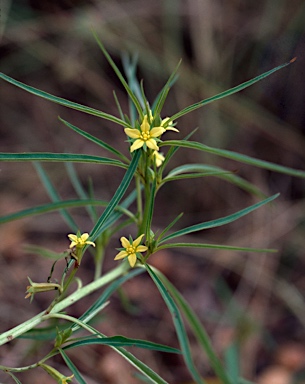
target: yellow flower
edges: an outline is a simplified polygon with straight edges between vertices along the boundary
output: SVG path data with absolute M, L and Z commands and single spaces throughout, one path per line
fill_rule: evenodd
M 162 153 L 158 152 L 159 151 L 155 151 L 154 150 L 153 155 L 155 159 L 155 162 L 157 167 L 160 167 L 165 159 L 165 158 Z
M 144 115 L 143 121 L 140 127 L 140 130 L 136 129 L 126 128 L 124 130 L 127 135 L 133 139 L 136 139 L 130 149 L 130 153 L 144 146 L 144 144 L 149 148 L 154 150 L 158 150 L 159 148 L 157 145 L 156 137 L 157 138 L 165 132 L 165 128 L 161 127 L 155 127 L 151 129 L 149 124 L 147 115 Z
M 148 247 L 141 245 L 140 246 L 141 241 L 145 234 L 141 234 L 138 238 L 133 241 L 131 238 L 130 241 L 125 237 L 121 237 L 120 241 L 124 250 L 122 250 L 115 256 L 114 260 L 117 260 L 122 259 L 127 257 L 130 265 L 132 267 L 134 267 L 136 263 L 137 259 L 137 253 L 139 253 L 147 251 Z
M 168 117 L 164 118 L 161 122 L 161 127 L 165 128 L 166 132 L 168 130 L 176 131 L 174 132 L 179 132 L 179 130 L 178 129 L 174 127 L 174 122 L 169 120 L 171 119 Z
M 77 235 L 71 234 L 67 235 L 71 242 L 70 247 L 71 248 L 75 248 L 73 247 L 79 248 L 83 248 L 86 244 L 91 245 L 95 247 L 95 243 L 87 240 L 89 238 L 89 234 L 87 233 L 83 233 L 82 235 L 78 234 Z

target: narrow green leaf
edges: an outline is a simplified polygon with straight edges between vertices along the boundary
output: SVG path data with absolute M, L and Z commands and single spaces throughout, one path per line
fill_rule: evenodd
M 162 183 L 167 181 L 176 180 L 176 176 L 183 178 L 185 172 L 199 172 L 196 176 L 196 173 L 187 174 L 185 178 L 190 177 L 213 176 L 220 178 L 229 182 L 248 192 L 253 194 L 261 198 L 265 198 L 266 197 L 255 185 L 251 183 L 239 176 L 235 174 L 235 171 L 227 171 L 220 167 L 202 164 L 186 164 L 176 168 L 169 172 L 167 176 L 163 179 Z
M 278 251 L 275 249 L 261 249 L 246 247 L 231 246 L 214 244 L 192 243 L 167 243 L 163 245 L 160 245 L 162 246 L 156 248 L 155 252 L 156 252 L 163 249 L 176 248 L 205 248 L 209 249 L 226 250 L 231 250 L 247 252 L 261 252 L 274 253 Z
M 65 165 L 67 172 L 69 178 L 79 198 L 85 200 L 89 198 L 87 193 L 83 187 L 77 173 L 73 164 L 74 163 L 66 162 Z M 86 209 L 93 222 L 96 222 L 97 218 L 97 216 L 95 208 L 91 205 L 86 207 Z
M 154 207 L 156 192 L 156 187 L 157 181 L 155 177 L 149 188 L 148 200 L 147 198 L 146 204 L 148 204 L 148 213 L 146 217 L 144 217 L 143 222 L 145 230 L 146 231 L 145 236 L 148 242 L 150 242 L 150 237 L 151 225 L 153 217 Z
M 128 169 L 123 178 L 120 185 L 113 196 L 107 207 L 93 228 L 90 234 L 90 238 L 94 241 L 99 234 L 102 226 L 114 210 L 121 199 L 125 193 L 136 171 L 139 160 L 142 152 L 138 149 L 133 157 Z
M 170 160 L 179 149 L 181 147 L 177 146 L 171 146 L 166 155 L 164 160 L 162 164 L 159 168 L 158 174 L 161 176 L 163 172 L 163 171 Z M 185 136 L 183 140 L 187 141 L 197 130 L 197 128 L 191 132 L 186 136 Z M 160 146 L 162 143 L 161 141 L 158 145 Z
M 62 348 L 66 350 L 72 348 L 89 345 L 105 345 L 119 347 L 134 347 L 152 350 L 170 353 L 176 353 L 181 354 L 180 350 L 160 344 L 144 340 L 128 338 L 123 336 L 114 336 L 101 338 L 96 337 L 92 338 L 85 338 L 81 340 L 71 343 Z
M 281 173 L 290 175 L 292 176 L 305 178 L 305 171 L 294 169 L 287 167 L 279 165 L 266 161 L 258 159 L 245 155 L 235 152 L 227 150 L 219 149 L 207 146 L 203 144 L 196 142 L 173 140 L 172 140 L 159 143 L 159 146 L 169 146 L 182 147 L 194 149 L 202 151 L 223 157 L 232 159 L 239 162 L 249 164 L 258 167 Z
M 18 338 L 23 339 L 27 339 L 45 341 L 54 340 L 59 329 L 61 331 L 65 329 L 66 329 L 67 325 L 65 324 L 56 324 L 56 327 L 54 324 L 50 326 L 35 328 L 30 330 L 18 337 Z
M 279 196 L 279 194 L 276 194 L 266 199 L 246 208 L 235 213 L 221 218 L 205 222 L 190 226 L 173 233 L 170 235 L 164 238 L 160 242 L 160 244 L 165 242 L 176 237 L 181 236 L 198 231 L 205 229 L 212 228 L 224 225 L 232 222 L 246 215 L 264 205 L 270 202 Z
M 188 323 L 201 346 L 203 350 L 206 354 L 215 372 L 223 384 L 232 384 L 221 362 L 217 356 L 213 348 L 209 337 L 206 331 L 197 316 L 188 303 L 173 285 L 169 281 L 162 273 L 154 268 L 154 270 L 157 275 L 161 280 L 164 285 L 166 290 L 170 293 L 179 307 L 183 313 Z
M 194 380 L 198 383 L 204 384 L 203 380 L 198 373 L 193 361 L 191 353 L 188 339 L 187 335 L 182 319 L 181 315 L 177 306 L 166 288 L 163 283 L 150 266 L 147 263 L 145 266 L 150 276 L 156 285 L 159 291 L 171 314 L 183 356 L 187 367 Z
M 101 42 L 95 31 L 92 31 L 93 34 L 99 46 L 107 60 L 118 77 L 129 96 L 136 108 L 141 119 L 143 119 L 143 114 L 141 106 L 137 98 L 127 83 L 122 74 L 108 53 L 104 46 Z
M 225 353 L 225 358 L 228 375 L 233 383 L 238 383 L 239 376 L 240 372 L 239 363 L 239 350 L 238 346 L 236 342 L 234 342 L 226 348 Z
M 72 102 L 67 100 L 50 94 L 25 84 L 10 77 L 0 72 L 0 78 L 28 92 L 45 99 L 55 103 L 73 109 L 92 115 L 99 117 L 103 119 L 111 121 L 125 127 L 127 126 L 126 122 L 112 115 L 80 104 Z
M 39 246 L 31 245 L 25 245 L 23 248 L 25 252 L 25 253 L 36 254 L 43 257 L 53 260 L 59 260 L 69 256 L 70 252 L 69 250 L 59 253 L 57 253 L 48 249 Z
M 158 115 L 160 114 L 169 91 L 171 86 L 175 80 L 177 72 L 181 64 L 182 60 L 180 60 L 177 65 L 173 72 L 171 74 L 169 78 L 159 94 L 156 99 L 154 103 L 154 114 Z
M 200 101 L 183 109 L 172 116 L 170 120 L 176 120 L 181 117 L 187 114 L 212 102 L 223 98 L 241 91 L 242 90 L 267 77 L 277 71 L 291 64 L 292 61 L 290 61 L 268 71 L 252 79 L 232 88 L 206 99 Z
M 183 215 L 183 213 L 180 213 L 165 229 L 161 232 L 157 240 L 157 245 L 165 235 L 175 224 Z
M 5 216 L 0 217 L 0 225 L 14 220 L 18 220 L 23 218 L 46 213 L 56 211 L 60 209 L 75 208 L 79 207 L 92 206 L 99 206 L 104 207 L 109 203 L 102 200 L 65 200 L 63 201 L 54 202 L 35 207 L 31 208 L 25 209 L 21 211 L 9 214 Z
M 53 202 L 57 202 L 61 201 L 61 199 L 55 188 L 52 183 L 47 174 L 39 163 L 33 163 L 38 174 L 50 198 Z M 73 218 L 65 209 L 60 209 L 59 211 L 61 215 L 64 220 L 72 230 L 76 233 L 78 229 L 78 227 Z
M 76 366 L 74 364 L 62 348 L 58 348 L 58 350 L 60 353 L 67 366 L 71 371 L 74 376 L 74 377 L 79 383 L 80 384 L 86 384 L 86 381 L 84 380 Z
M 10 371 L 6 371 L 6 373 L 10 375 L 15 382 L 15 383 L 20 384 L 22 384 L 20 380 L 11 372 Z
M 74 125 L 59 117 L 58 117 L 60 121 L 66 125 L 66 126 L 79 134 L 89 140 L 93 142 L 99 146 L 103 148 L 117 156 L 122 160 L 127 163 L 129 163 L 129 159 L 125 156 L 119 151 L 114 148 L 100 139 L 82 130 Z
M 94 316 L 95 316 L 105 304 L 111 295 L 122 285 L 127 281 L 144 272 L 144 269 L 134 269 L 131 271 L 129 271 L 124 275 L 118 278 L 109 285 L 103 292 L 100 296 L 79 318 L 82 322 L 86 323 Z M 76 324 L 75 323 L 72 327 L 73 332 L 80 327 Z
M 108 165 L 117 166 L 126 169 L 129 167 L 127 165 L 117 160 L 112 159 L 103 157 L 79 154 L 55 153 L 37 153 L 0 153 L 0 161 L 21 162 L 27 161 L 46 162 L 67 162 L 90 163 L 94 163 Z

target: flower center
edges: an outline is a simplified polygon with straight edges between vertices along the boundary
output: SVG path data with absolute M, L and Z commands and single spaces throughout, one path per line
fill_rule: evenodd
M 146 141 L 150 139 L 150 134 L 145 132 L 142 132 L 141 135 L 141 139 L 144 141 Z
M 136 251 L 135 247 L 131 246 L 127 248 L 126 249 L 126 253 L 127 251 L 128 255 L 135 253 Z

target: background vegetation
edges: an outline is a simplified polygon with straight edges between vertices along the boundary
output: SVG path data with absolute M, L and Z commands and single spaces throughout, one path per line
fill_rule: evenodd
M 228 1 L 215 0 L 103 1 L 11 1 L 1 0 L 1 71 L 21 81 L 61 97 L 115 114 L 116 108 L 112 92 L 116 92 L 124 109 L 129 108 L 122 89 L 92 36 L 91 27 L 95 30 L 118 65 L 125 53 L 138 55 L 139 77 L 143 79 L 148 99 L 153 100 L 181 57 L 180 75 L 166 103 L 164 116 L 251 78 L 297 56 L 296 63 L 238 94 L 209 105 L 179 120 L 178 126 L 182 137 L 198 126 L 195 139 L 209 145 L 232 150 L 294 168 L 305 169 L 305 141 L 304 137 L 305 107 L 304 69 L 305 33 L 304 29 L 305 5 L 302 0 Z M 281 196 L 272 207 L 263 208 L 228 226 L 198 234 L 210 242 L 278 249 L 276 254 L 245 254 L 202 250 L 189 254 L 165 251 L 154 256 L 152 260 L 183 293 L 208 329 L 216 349 L 239 362 L 242 376 L 263 383 L 267 374 L 278 375 L 288 383 L 292 376 L 298 380 L 305 366 L 304 257 L 304 181 L 206 155 L 181 150 L 182 163 L 206 160 L 234 171 L 256 184 L 268 195 L 280 192 Z M 124 144 L 118 136 L 118 128 L 110 123 L 64 108 L 28 94 L 1 81 L 0 152 L 48 151 L 85 153 L 102 156 L 101 149 L 74 134 L 58 121 L 58 116 L 122 149 Z M 0 248 L 0 329 L 4 331 L 44 309 L 46 305 L 37 295 L 31 305 L 23 299 L 28 276 L 36 271 L 42 279 L 48 277 L 49 263 L 24 250 L 24 243 L 41 245 L 60 252 L 70 244 L 62 234 L 69 233 L 68 228 L 58 214 L 49 214 L 2 225 Z M 226 215 L 254 203 L 255 198 L 217 178 L 204 183 L 198 180 L 176 182 L 175 186 L 166 186 L 158 198 L 158 210 L 154 218 L 155 227 L 184 210 L 181 226 Z M 176 341 L 170 318 L 150 280 L 139 276 L 127 284 L 125 293 L 130 300 L 123 309 L 119 295 L 112 301 L 100 326 L 108 335 L 117 333 L 174 345 Z M 0 163 L 0 215 L 50 201 L 30 163 Z M 93 348 L 84 347 L 75 356 L 89 383 L 134 383 L 129 366 L 105 347 Z M 85 185 L 92 181 L 97 198 L 109 200 L 124 172 L 92 165 L 75 165 Z M 189 379 L 179 357 L 142 352 L 141 356 L 173 383 L 184 383 Z M 30 364 L 39 346 L 20 342 L 5 345 L 0 350 L 2 365 Z M 46 164 L 46 169 L 63 198 L 73 198 L 74 192 L 64 167 L 59 164 Z M 83 261 L 80 273 L 84 282 L 93 277 L 90 257 Z M 47 383 L 35 370 L 21 380 L 25 384 Z M 115 249 L 120 243 L 108 248 L 106 266 L 112 266 Z M 86 229 L 86 220 L 83 209 L 75 212 Z M 78 315 L 82 304 L 78 303 L 73 309 Z M 207 377 L 211 374 L 208 363 L 204 368 Z M 134 322 L 129 322 L 131 310 Z

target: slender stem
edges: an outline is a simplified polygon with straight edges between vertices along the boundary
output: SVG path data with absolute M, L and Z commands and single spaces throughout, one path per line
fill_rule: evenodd
M 138 219 L 138 223 L 142 223 L 143 215 L 142 195 L 141 190 L 141 185 L 140 176 L 138 175 L 136 175 L 135 179 L 136 183 L 137 199 L 137 205 Z
M 55 304 L 50 313 L 54 314 L 59 312 L 65 309 L 79 300 L 114 280 L 125 273 L 129 268 L 128 263 L 121 263 L 113 270 L 103 276 L 97 280 L 83 287 L 56 304 Z M 46 315 L 46 311 L 43 311 L 32 318 L 17 326 L 5 332 L 0 335 L 0 346 L 7 343 L 30 330 L 34 328 L 41 323 Z

